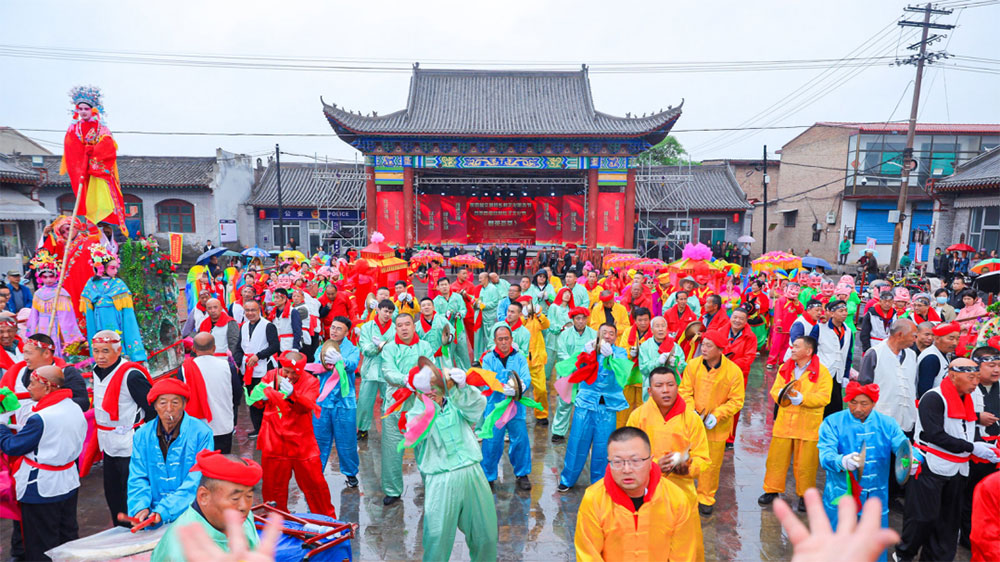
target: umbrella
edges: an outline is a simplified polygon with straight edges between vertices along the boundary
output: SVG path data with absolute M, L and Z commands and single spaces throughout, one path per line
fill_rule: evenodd
M 619 267 L 627 267 L 636 262 L 641 261 L 641 257 L 635 255 L 615 253 L 605 257 L 602 263 L 604 268 Z
M 423 264 L 427 264 L 432 261 L 436 261 L 442 263 L 446 260 L 440 253 L 430 250 L 422 250 L 417 252 L 411 257 L 410 261 L 414 263 Z
M 659 259 L 645 259 L 631 265 L 633 268 L 647 272 L 652 271 L 657 272 L 666 268 L 667 268 L 667 264 Z
M 947 247 L 945 251 L 953 252 L 951 251 L 968 252 L 975 252 L 975 248 L 967 244 L 954 244 Z
M 873 249 L 869 249 L 864 247 L 860 248 L 859 249 L 859 255 L 862 256 L 867 252 L 872 252 L 873 256 L 877 258 L 878 258 L 879 254 L 877 250 Z
M 230 250 L 226 250 L 222 255 L 224 257 L 241 257 L 242 255 L 241 253 Z
M 246 249 L 241 252 L 242 255 L 252 258 L 261 258 L 261 259 L 269 257 L 269 255 L 267 251 L 255 246 Z
M 817 267 L 822 267 L 826 269 L 831 269 L 831 266 L 828 261 L 824 260 L 824 259 L 812 256 L 808 256 L 801 259 L 802 267 L 813 269 Z
M 725 260 L 720 259 L 713 262 L 712 261 L 712 265 L 721 269 L 725 271 L 729 271 L 733 275 L 739 275 L 742 270 L 742 266 Z
M 462 254 L 453 257 L 448 260 L 452 266 L 459 265 L 474 268 L 481 268 L 485 267 L 484 262 L 472 254 Z
M 737 240 L 738 243 L 753 243 L 757 241 L 751 236 L 749 235 L 742 235 L 744 236 L 740 236 Z
M 751 263 L 753 271 L 773 271 L 777 269 L 792 269 L 801 267 L 801 259 L 791 254 L 781 251 L 773 251 L 763 255 L 756 259 Z
M 978 290 L 990 293 L 1000 293 L 1000 271 L 993 271 L 979 276 L 973 280 L 973 284 Z
M 207 264 L 212 257 L 216 257 L 223 254 L 228 250 L 224 247 L 217 247 L 205 252 L 198 257 L 195 264 L 202 265 Z
M 996 271 L 1000 271 L 1000 259 L 992 258 L 981 261 L 970 268 L 971 273 L 981 274 Z
M 683 258 L 667 265 L 667 270 L 683 273 L 701 272 L 715 270 L 720 270 L 721 266 L 717 263 L 708 261 L 688 258 Z
M 278 253 L 278 259 L 292 259 L 300 263 L 301 263 L 307 260 L 307 258 L 301 251 L 293 250 L 286 250 Z

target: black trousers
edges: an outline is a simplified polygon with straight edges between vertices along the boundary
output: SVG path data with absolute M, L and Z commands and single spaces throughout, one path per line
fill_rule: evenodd
M 105 454 L 103 458 L 103 483 L 107 504 L 111 514 L 113 524 L 124 527 L 130 527 L 130 524 L 118 521 L 118 513 L 127 513 L 127 485 L 129 474 L 130 457 L 117 457 Z
M 904 515 L 901 541 L 896 547 L 896 552 L 901 560 L 914 560 L 919 553 L 922 560 L 938 560 L 949 561 L 955 558 L 958 543 L 961 509 L 961 498 L 967 478 L 958 474 L 950 478 L 932 473 L 925 462 L 918 477 L 906 484 L 906 508 Z
M 982 463 L 970 462 L 969 473 L 963 494 L 962 501 L 960 528 L 960 538 L 962 544 L 968 544 L 971 530 L 972 506 L 973 493 L 976 486 L 982 480 L 997 470 L 996 465 L 991 463 Z
M 218 435 L 214 436 L 214 448 L 224 454 L 230 454 L 232 450 L 233 434 L 232 433 L 225 435 Z
M 517 259 L 515 265 L 515 274 L 520 275 L 524 273 L 525 269 L 525 259 Z
M 842 386 L 838 381 L 834 379 L 831 390 L 831 399 L 825 408 L 823 417 L 825 418 L 844 409 Z
M 901 487 L 894 476 L 890 475 L 888 490 L 888 497 L 890 501 L 896 498 L 906 498 L 905 491 L 906 487 L 909 486 L 913 479 L 908 479 L 906 483 Z M 904 435 L 912 442 L 914 434 L 914 430 L 904 431 Z M 890 466 L 895 466 L 895 457 L 894 453 L 890 453 Z
M 506 258 L 501 258 L 501 273 L 505 275 L 509 273 L 510 262 L 510 258 L 508 257 Z
M 253 428 L 254 433 L 258 433 L 262 424 L 263 414 L 263 409 L 252 406 L 248 406 L 249 414 Z M 255 386 L 261 382 L 262 378 L 253 378 L 250 386 L 246 386 L 247 392 L 251 392 Z
M 77 509 L 78 490 L 74 490 L 68 498 L 56 502 L 35 504 L 31 503 L 21 503 L 22 523 L 21 527 L 23 534 L 25 550 L 24 555 L 26 560 L 34 561 L 41 560 L 51 560 L 44 553 L 48 550 L 78 538 Z
M 300 351 L 306 356 L 308 362 L 312 362 L 313 358 L 314 358 L 316 349 L 318 348 L 319 342 L 318 340 L 319 336 L 318 334 L 312 334 L 311 343 L 307 345 L 304 345 Z

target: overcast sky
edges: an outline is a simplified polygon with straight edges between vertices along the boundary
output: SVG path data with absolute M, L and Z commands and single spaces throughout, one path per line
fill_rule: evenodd
M 205 1 L 73 3 L 36 0 L 0 3 L 0 44 L 9 45 L 175 54 L 310 57 L 398 60 L 399 72 L 319 71 L 207 68 L 0 56 L 0 125 L 64 131 L 71 117 L 67 93 L 75 84 L 94 84 L 104 89 L 107 121 L 112 130 L 331 134 L 318 98 L 353 109 L 384 114 L 405 107 L 412 60 L 433 68 L 433 60 L 476 66 L 489 60 L 516 63 L 561 62 L 566 70 L 592 63 L 591 80 L 596 109 L 616 115 L 651 112 L 686 101 L 675 134 L 695 158 L 759 158 L 764 143 L 772 154 L 802 129 L 767 130 L 754 133 L 681 132 L 690 129 L 809 124 L 818 121 L 900 121 L 908 117 L 913 67 L 879 63 L 867 68 L 842 68 L 764 119 L 751 119 L 822 73 L 822 68 L 774 71 L 690 73 L 602 72 L 602 63 L 840 59 L 862 46 L 861 56 L 906 55 L 906 38 L 895 24 L 905 4 L 891 0 L 712 2 L 648 1 L 577 1 L 307 2 Z M 925 76 L 920 122 L 1000 123 L 1000 38 L 997 33 L 1000 5 L 964 9 L 939 20 L 959 27 L 933 46 L 956 55 L 991 58 L 995 61 L 945 61 L 993 71 L 930 70 Z M 210 156 L 216 147 L 261 156 L 280 142 L 283 151 L 352 160 L 357 152 L 335 137 L 210 137 L 115 134 L 122 154 Z M 61 132 L 25 132 L 55 152 L 61 152 Z

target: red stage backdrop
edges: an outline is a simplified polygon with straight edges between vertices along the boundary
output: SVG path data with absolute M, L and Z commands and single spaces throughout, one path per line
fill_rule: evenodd
M 598 246 L 607 246 L 624 247 L 624 211 L 625 197 L 624 193 L 598 193 L 596 242 Z
M 562 205 L 560 196 L 540 196 L 534 198 L 536 213 L 536 235 L 535 242 L 538 244 L 562 244 L 561 222 L 562 218 Z
M 468 198 L 461 196 L 444 195 L 439 197 L 441 214 L 441 242 L 447 244 L 466 244 L 468 240 L 467 222 L 468 218 Z
M 405 238 L 403 208 L 403 192 L 378 192 L 377 197 L 377 216 L 376 229 L 385 236 L 385 243 L 392 245 L 405 245 Z
M 417 229 L 419 242 L 437 245 L 442 242 L 441 213 L 441 195 L 419 195 L 419 220 Z
M 580 244 L 584 242 L 583 236 L 584 216 L 584 195 L 568 195 L 562 197 L 562 242 Z
M 533 243 L 535 239 L 535 206 L 531 198 L 468 197 L 468 218 L 467 223 L 469 243 L 503 243 L 516 244 L 522 242 Z

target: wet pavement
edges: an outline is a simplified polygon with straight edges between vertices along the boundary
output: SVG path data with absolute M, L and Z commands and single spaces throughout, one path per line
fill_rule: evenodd
M 702 518 L 706 560 L 789 560 L 793 550 L 770 508 L 761 508 L 756 501 L 762 490 L 766 454 L 769 442 L 772 405 L 766 395 L 774 376 L 765 377 L 762 360 L 758 360 L 752 369 L 734 449 L 726 451 L 714 515 Z M 496 505 L 499 524 L 499 556 L 501 560 L 573 560 L 573 539 L 577 509 L 585 488 L 584 478 L 567 494 L 556 492 L 566 444 L 551 444 L 548 427 L 536 426 L 529 415 L 529 436 L 532 442 L 531 492 L 516 491 L 512 469 L 504 456 L 496 486 Z M 379 429 L 371 431 L 369 441 L 361 443 L 360 488 L 348 488 L 338 469 L 335 450 L 325 471 L 339 519 L 359 523 L 358 537 L 352 543 L 355 560 L 418 560 L 422 557 L 421 534 L 423 508 L 423 490 L 412 452 L 408 451 L 403 462 L 406 489 L 400 502 L 383 508 L 379 480 Z M 110 520 L 103 494 L 102 471 L 99 465 L 83 480 L 78 510 L 81 536 L 109 528 Z M 249 418 L 242 407 L 235 440 L 241 454 L 260 456 L 252 439 L 248 439 Z M 470 559 L 462 534 L 458 533 L 452 560 Z M 289 500 L 292 511 L 307 511 L 304 499 L 294 485 Z M 0 550 L 9 552 L 11 524 L 4 521 L 0 535 Z M 790 473 L 785 498 L 795 506 L 794 482 Z M 897 530 L 901 529 L 901 515 L 892 511 L 889 524 Z M 957 560 L 969 560 L 969 550 L 959 547 Z M 816 486 L 822 489 L 823 474 L 821 469 Z

